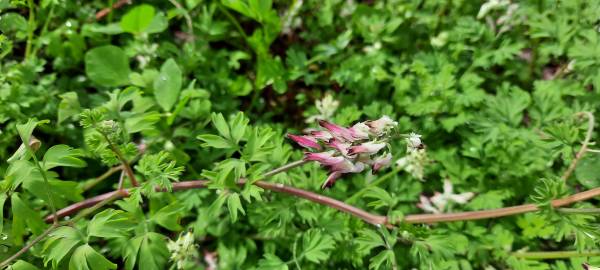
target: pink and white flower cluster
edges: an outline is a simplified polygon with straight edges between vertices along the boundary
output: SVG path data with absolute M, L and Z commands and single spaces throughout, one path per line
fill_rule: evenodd
M 420 203 L 417 204 L 417 207 L 427 212 L 436 213 L 441 213 L 446 211 L 446 207 L 450 201 L 457 204 L 465 204 L 476 195 L 472 192 L 468 192 L 457 194 L 453 194 L 453 186 L 451 182 L 446 179 L 443 186 L 443 193 L 437 192 L 431 197 L 429 198 L 422 195 L 420 197 Z
M 306 152 L 303 160 L 312 161 L 317 161 L 322 165 L 329 168 L 330 173 L 326 181 L 323 183 L 322 188 L 331 187 L 340 176 L 349 173 L 358 173 L 364 171 L 369 165 L 375 173 L 376 172 L 389 165 L 393 156 L 388 151 L 378 154 L 385 148 L 390 149 L 387 140 L 393 128 L 398 124 L 386 115 L 377 120 L 361 122 L 347 128 L 323 120 L 319 121 L 319 125 L 327 130 L 312 131 L 305 135 L 298 135 L 288 134 L 288 137 L 303 147 L 322 152 Z

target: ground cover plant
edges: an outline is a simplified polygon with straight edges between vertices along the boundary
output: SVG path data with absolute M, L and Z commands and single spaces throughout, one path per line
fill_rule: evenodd
M 595 113 L 600 103 L 600 2 L 579 0 L 489 1 L 215 0 L 122 1 L 0 0 L 0 268 L 20 270 L 45 269 L 561 269 L 593 269 L 600 264 L 599 229 L 600 161 Z

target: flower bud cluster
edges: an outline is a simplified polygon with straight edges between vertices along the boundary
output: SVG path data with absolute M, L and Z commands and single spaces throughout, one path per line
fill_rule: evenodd
M 410 133 L 406 139 L 407 145 L 407 155 L 401 158 L 396 161 L 396 165 L 400 168 L 409 173 L 414 177 L 420 180 L 424 179 L 424 168 L 428 161 L 426 152 L 425 147 L 421 140 L 421 135 L 413 133 Z
M 168 249 L 171 254 L 170 260 L 176 263 L 178 269 L 184 269 L 187 262 L 192 259 L 198 256 L 198 252 L 194 244 L 194 237 L 192 232 L 188 232 L 183 234 L 175 241 L 170 240 L 167 244 Z
M 320 126 L 327 130 L 312 131 L 307 135 L 298 135 L 288 134 L 288 137 L 303 147 L 322 152 L 306 152 L 303 160 L 312 161 L 317 161 L 322 165 L 329 168 L 330 172 L 329 176 L 323 184 L 322 188 L 331 187 L 340 176 L 349 173 L 357 173 L 361 172 L 370 166 L 373 171 L 376 172 L 386 167 L 390 164 L 392 157 L 389 151 L 389 145 L 387 141 L 391 132 L 398 124 L 386 115 L 377 120 L 360 122 L 350 127 L 346 128 L 323 120 L 319 121 Z
M 476 195 L 472 192 L 468 192 L 457 194 L 453 194 L 453 185 L 447 178 L 444 182 L 443 193 L 435 192 L 433 196 L 428 198 L 422 195 L 420 197 L 420 203 L 417 204 L 417 207 L 427 212 L 436 213 L 441 213 L 445 211 L 448 204 L 450 202 L 458 204 L 465 204 Z

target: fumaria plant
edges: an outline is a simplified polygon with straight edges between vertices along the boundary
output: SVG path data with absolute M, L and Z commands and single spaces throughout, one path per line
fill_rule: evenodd
M 596 117 L 600 97 L 600 41 L 599 0 L 490 1 L 220 0 L 124 1 L 0 0 L 0 269 L 26 270 L 41 269 L 97 270 L 114 269 L 226 269 L 284 270 L 291 269 L 482 269 L 549 270 L 594 269 L 600 266 L 599 228 L 600 160 Z

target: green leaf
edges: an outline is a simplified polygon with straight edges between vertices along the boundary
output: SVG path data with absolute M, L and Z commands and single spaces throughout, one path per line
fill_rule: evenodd
M 132 229 L 135 224 L 133 223 L 130 215 L 125 212 L 121 210 L 107 209 L 95 215 L 91 221 L 89 221 L 87 228 L 87 232 L 89 236 L 94 236 L 104 238 L 118 237 L 122 237 L 128 230 Z
M 55 145 L 48 149 L 45 154 L 43 160 L 43 167 L 47 170 L 51 169 L 58 166 L 69 167 L 77 167 L 79 168 L 84 167 L 87 165 L 85 161 L 79 158 L 84 156 L 84 152 L 79 149 L 75 149 L 67 145 Z
M 231 222 L 234 223 L 237 221 L 238 215 L 238 211 L 245 215 L 245 212 L 241 204 L 240 197 L 238 193 L 230 193 L 227 198 L 227 204 L 229 211 L 231 219 Z
M 577 181 L 585 187 L 589 189 L 594 188 L 600 186 L 600 175 L 598 172 L 598 168 L 600 168 L 600 154 L 594 153 L 589 153 L 582 158 L 579 162 L 575 170 L 575 174 Z
M 35 211 L 25 202 L 21 199 L 18 193 L 13 193 L 11 196 L 12 216 L 11 236 L 15 245 L 22 245 L 23 241 L 22 237 L 27 233 L 26 230 L 30 230 L 34 234 L 38 234 L 42 233 L 46 225 L 40 216 L 40 213 Z
M 128 241 L 127 242 L 125 248 L 124 246 L 123 256 L 125 260 L 125 269 L 130 270 L 134 269 L 135 265 L 137 261 L 139 250 L 143 241 L 146 238 L 145 235 L 141 235 L 134 238 Z
M 381 188 L 374 186 L 373 187 L 369 187 L 367 191 L 363 196 L 368 198 L 372 198 L 375 199 L 375 200 L 368 203 L 368 205 L 373 207 L 375 208 L 390 207 L 394 205 L 395 201 L 393 197 L 385 190 Z
M 80 113 L 80 106 L 77 94 L 76 92 L 67 92 L 60 95 L 61 101 L 58 107 L 58 119 L 57 124 L 59 124 L 65 120 Z
M 166 247 L 166 240 L 164 236 L 160 234 L 151 232 L 141 236 L 141 242 L 139 246 L 139 252 L 138 269 L 151 270 L 160 270 L 165 269 L 164 266 L 167 260 L 169 253 Z
M 258 58 L 257 67 L 257 74 L 256 78 L 255 83 L 257 89 L 262 89 L 268 85 L 272 85 L 277 93 L 282 94 L 287 91 L 286 71 L 279 57 L 274 58 L 270 56 L 264 56 Z
M 128 32 L 134 34 L 138 34 L 144 32 L 151 24 L 154 18 L 155 14 L 155 9 L 153 6 L 146 4 L 142 4 L 133 8 L 126 13 L 122 18 L 120 22 L 120 25 L 124 32 Z
M 6 201 L 7 197 L 6 193 L 1 193 L 0 196 L 0 233 L 4 233 L 4 205 Z
M 391 250 L 384 250 L 379 253 L 379 254 L 375 256 L 370 259 L 369 269 L 380 269 L 381 266 L 384 262 L 386 266 L 391 266 L 395 260 L 395 256 L 393 251 Z
M 46 120 L 38 121 L 33 119 L 29 119 L 27 120 L 29 121 L 24 124 L 18 124 L 16 125 L 17 131 L 21 139 L 24 144 L 28 144 L 30 142 L 33 131 L 37 126 L 41 124 L 47 123 L 50 121 Z
M 233 139 L 234 144 L 238 144 L 244 134 L 245 134 L 246 128 L 249 122 L 249 119 L 245 117 L 244 113 L 239 111 L 231 121 L 230 126 L 231 130 L 230 130 L 232 141 Z
M 183 205 L 176 202 L 174 202 L 162 208 L 152 215 L 151 219 L 158 224 L 163 227 L 169 230 L 174 231 L 178 231 L 182 229 L 182 228 L 178 223 L 180 217 L 183 209 Z
M 34 265 L 29 263 L 22 260 L 18 260 L 7 269 L 14 270 L 40 270 Z
M 149 184 L 148 186 L 149 190 L 144 189 L 143 192 L 150 193 L 154 192 L 156 186 L 163 188 L 167 190 L 171 190 L 173 180 L 174 181 L 179 181 L 179 177 L 183 171 L 183 166 L 176 166 L 176 162 L 168 152 L 162 151 L 156 154 L 148 154 L 143 156 L 135 167 L 135 169 L 149 179 L 144 185 Z
M 0 32 L 7 34 L 10 33 L 14 33 L 17 39 L 25 39 L 26 37 L 28 26 L 27 20 L 19 14 L 14 12 L 9 12 L 2 15 L 0 22 Z
M 28 181 L 33 181 L 37 180 L 42 181 L 41 175 L 37 169 L 30 161 L 24 160 L 18 160 L 12 163 L 11 163 L 7 170 L 5 178 L 6 188 L 13 190 L 20 186 L 23 182 Z
M 48 262 L 52 262 L 52 267 L 56 268 L 61 262 L 71 251 L 71 250 L 80 245 L 84 242 L 83 235 L 76 229 L 72 227 L 64 226 L 60 227 L 53 232 L 49 234 L 48 240 L 44 244 L 44 266 L 47 266 Z M 75 256 L 72 256 L 71 261 L 72 261 Z
M 165 16 L 163 12 L 158 12 L 153 18 L 149 25 L 148 26 L 145 30 L 145 32 L 149 34 L 162 32 L 168 28 L 168 20 L 166 16 Z
M 154 95 L 156 99 L 158 104 L 166 111 L 170 111 L 173 106 L 176 102 L 179 96 L 180 91 L 182 86 L 182 72 L 176 62 L 171 58 L 166 61 L 161 67 L 159 75 L 155 78 L 154 83 Z
M 85 55 L 85 67 L 86 75 L 94 82 L 102 86 L 120 86 L 128 83 L 130 71 L 129 60 L 123 49 L 112 45 L 107 45 L 90 49 Z
M 235 145 L 233 145 L 226 139 L 222 137 L 216 135 L 210 134 L 205 134 L 201 135 L 198 135 L 196 138 L 205 142 L 201 145 L 204 147 L 210 147 L 224 149 L 228 149 L 233 147 Z
M 288 268 L 287 264 L 274 254 L 266 253 L 265 255 L 264 253 L 264 258 L 260 259 L 258 263 L 258 270 L 288 270 Z
M 385 247 L 385 243 L 384 239 L 382 239 L 381 235 L 375 231 L 368 229 L 364 229 L 358 232 L 359 236 L 359 237 L 354 240 L 357 244 L 359 249 L 363 251 L 367 252 L 377 247 Z
M 305 258 L 310 261 L 315 263 L 319 263 L 329 258 L 330 253 L 335 247 L 335 243 L 332 237 L 328 235 L 323 234 L 319 231 L 315 229 L 312 229 L 303 234 L 303 248 L 302 253 Z
M 229 125 L 227 123 L 224 117 L 221 113 L 215 114 L 217 113 L 212 113 L 211 116 L 212 123 L 218 131 L 221 136 L 225 138 L 230 139 L 231 138 Z
M 101 270 L 116 269 L 117 265 L 111 262 L 89 245 L 86 244 L 79 247 L 74 251 L 69 264 L 69 270 Z
M 129 117 L 125 120 L 124 126 L 126 131 L 130 134 L 144 131 L 153 130 L 156 128 L 154 124 L 161 119 L 161 114 L 156 112 L 150 112 L 136 115 Z

